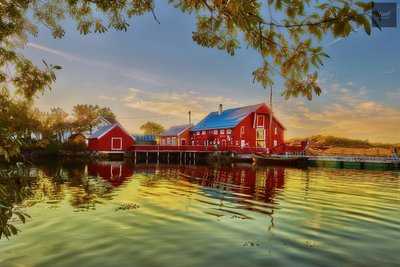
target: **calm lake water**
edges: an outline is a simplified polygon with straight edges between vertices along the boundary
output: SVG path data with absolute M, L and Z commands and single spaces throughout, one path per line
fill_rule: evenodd
M 233 167 L 141 165 L 134 166 L 117 162 L 104 162 L 89 164 L 66 164 L 49 163 L 27 169 L 19 168 L 19 178 L 0 178 L 0 184 L 6 191 L 10 201 L 30 216 L 24 225 L 14 216 L 8 221 L 19 229 L 18 234 L 0 240 L 0 266 L 208 266 L 400 266 L 400 171 L 378 171 L 310 168 L 305 170 L 277 167 L 253 167 L 249 165 L 237 165 Z

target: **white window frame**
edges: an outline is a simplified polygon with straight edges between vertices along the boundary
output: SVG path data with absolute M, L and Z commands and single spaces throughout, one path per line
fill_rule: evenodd
M 274 143 L 274 147 L 278 146 L 278 142 L 275 138 Z
M 124 138 L 120 137 L 112 137 L 111 140 L 111 150 L 118 150 L 118 151 L 122 150 L 123 145 L 123 141 L 122 139 Z M 114 145 L 114 140 L 120 140 L 120 146 L 119 148 L 115 148 Z
M 231 129 L 227 129 L 226 132 L 229 136 L 232 132 L 232 130 Z
M 221 129 L 220 132 L 220 134 L 224 135 L 225 134 L 225 130 L 223 129 Z
M 275 136 L 278 132 L 277 129 L 277 127 L 274 128 L 274 129 Z
M 213 134 L 217 135 L 218 134 L 218 130 L 213 130 Z
M 206 131 L 202 131 L 202 135 L 206 135 Z

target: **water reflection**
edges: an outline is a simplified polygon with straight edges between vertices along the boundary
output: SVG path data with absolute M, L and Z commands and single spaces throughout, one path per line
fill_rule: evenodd
M 249 165 L 236 165 L 230 166 L 134 165 L 127 162 L 93 162 L 89 164 L 66 162 L 51 162 L 30 166 L 20 167 L 13 170 L 4 167 L 0 175 L 0 229 L 3 233 L 0 242 L 0 266 L 115 266 L 117 261 L 119 266 L 261 266 L 269 265 L 292 266 L 339 266 L 344 262 L 357 266 L 377 265 L 383 262 L 386 267 L 400 261 L 396 251 L 400 237 L 400 184 L 398 172 L 312 168 L 305 170 L 276 167 L 257 167 Z M 10 238 L 18 227 L 20 234 Z M 26 217 L 23 213 L 28 213 L 32 218 Z M 5 233 L 10 240 L 4 240 Z
M 109 183 L 114 187 L 118 187 L 123 184 L 123 182 L 133 175 L 134 171 L 134 166 L 126 162 L 97 162 L 88 164 L 88 174 L 91 176 L 97 176 L 102 178 Z
M 241 218 L 248 218 L 250 217 L 232 210 L 237 209 L 255 210 L 270 216 L 273 212 L 270 206 L 263 205 L 259 207 L 250 201 L 256 200 L 266 203 L 273 203 L 274 196 L 284 188 L 284 176 L 285 172 L 283 168 L 268 168 L 258 169 L 250 165 L 241 165 L 217 167 L 213 168 L 209 166 L 149 165 L 133 165 L 128 162 L 119 162 L 105 161 L 86 164 L 81 162 L 54 162 L 38 164 L 34 166 L 19 166 L 18 175 L 14 173 L 13 177 L 6 179 L 4 173 L 0 183 L 3 194 L 1 211 L 2 223 L 1 228 L 7 232 L 6 237 L 10 236 L 8 227 L 11 227 L 14 233 L 14 225 L 8 222 L 16 222 L 15 217 L 20 217 L 21 211 L 14 216 L 8 212 L 13 210 L 6 207 L 18 206 L 24 209 L 39 203 L 46 204 L 53 208 L 57 208 L 59 203 L 67 198 L 74 211 L 86 211 L 95 209 L 97 205 L 112 199 L 114 195 L 113 191 L 120 187 L 136 174 L 141 174 L 152 178 L 141 181 L 142 186 L 149 188 L 155 187 L 162 179 L 178 179 L 199 186 L 205 196 L 219 201 L 218 213 L 209 210 L 204 212 L 218 217 L 227 212 Z M 227 209 L 228 203 L 236 205 L 231 211 Z M 177 194 L 185 194 L 181 187 L 180 192 L 173 191 Z

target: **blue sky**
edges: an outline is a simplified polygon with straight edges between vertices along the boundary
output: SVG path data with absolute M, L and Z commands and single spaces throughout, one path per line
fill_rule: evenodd
M 60 65 L 64 68 L 59 72 L 53 90 L 39 97 L 36 106 L 45 111 L 57 105 L 70 112 L 73 105 L 80 103 L 97 104 L 111 107 L 123 125 L 131 132 L 139 132 L 140 125 L 148 120 L 159 122 L 166 126 L 187 122 L 187 110 L 192 110 L 194 122 L 198 121 L 209 112 L 216 110 L 220 102 L 225 108 L 263 102 L 266 98 L 266 92 L 259 84 L 253 84 L 251 73 L 260 63 L 259 55 L 243 46 L 234 57 L 217 50 L 200 47 L 192 41 L 191 34 L 195 27 L 195 21 L 192 16 L 183 14 L 169 5 L 158 5 L 156 12 L 161 24 L 157 24 L 151 15 L 134 18 L 128 31 L 82 36 L 74 30 L 74 23 L 65 22 L 66 36 L 60 40 L 54 40 L 46 29 L 41 29 L 38 37 L 30 39 L 24 54 L 38 63 L 43 59 L 50 63 Z M 314 134 L 329 134 L 346 137 L 366 139 L 377 142 L 400 142 L 400 52 L 400 28 L 372 32 L 373 36 L 368 36 L 361 30 L 344 40 L 327 38 L 323 43 L 330 57 L 319 74 L 324 94 L 311 101 L 299 98 L 286 101 L 279 96 L 281 81 L 276 80 L 274 99 L 275 113 L 287 127 L 287 137 L 307 136 Z

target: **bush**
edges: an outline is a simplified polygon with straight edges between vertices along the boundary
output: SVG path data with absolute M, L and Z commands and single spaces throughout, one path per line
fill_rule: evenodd
M 86 143 L 82 142 L 77 142 L 69 141 L 63 144 L 63 150 L 73 152 L 80 152 L 87 151 L 87 147 Z

